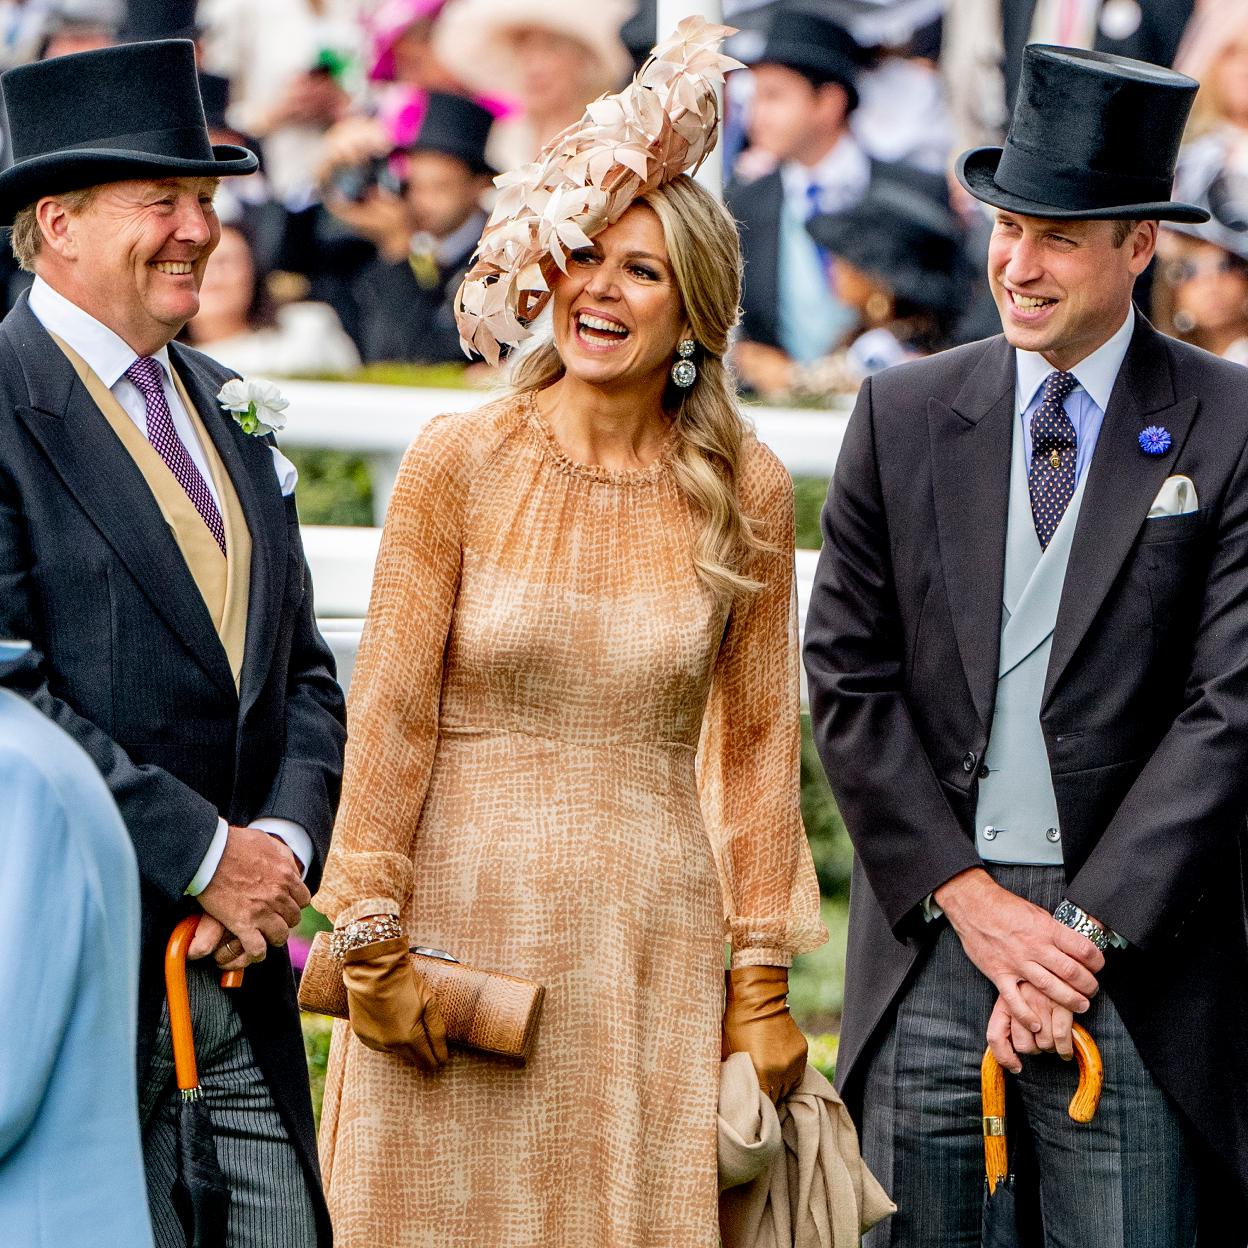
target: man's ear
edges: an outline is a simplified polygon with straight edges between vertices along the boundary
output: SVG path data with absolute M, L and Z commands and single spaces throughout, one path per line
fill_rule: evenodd
M 36 221 L 42 234 L 44 246 L 63 260 L 74 260 L 78 254 L 78 241 L 75 218 L 60 200 L 52 195 L 39 200 L 35 209 Z
M 1160 222 L 1147 220 L 1138 222 L 1128 243 L 1132 250 L 1130 265 L 1131 272 L 1137 276 L 1150 264 L 1156 249 Z

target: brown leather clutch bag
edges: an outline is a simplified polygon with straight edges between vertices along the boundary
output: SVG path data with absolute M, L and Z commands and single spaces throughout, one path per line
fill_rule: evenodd
M 545 990 L 543 986 L 527 980 L 475 968 L 437 952 L 411 950 L 412 965 L 431 988 L 443 1013 L 449 1043 L 523 1063 L 527 1060 L 533 1044 Z M 301 1010 L 347 1019 L 348 1004 L 341 963 L 330 954 L 330 933 L 316 933 L 300 982 L 298 999 Z

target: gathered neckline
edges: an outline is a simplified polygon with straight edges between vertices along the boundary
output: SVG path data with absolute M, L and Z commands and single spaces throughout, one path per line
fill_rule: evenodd
M 536 391 L 528 390 L 524 396 L 526 411 L 532 425 L 536 428 L 550 457 L 561 470 L 570 475 L 597 482 L 616 485 L 641 485 L 656 481 L 663 476 L 676 449 L 678 440 L 674 425 L 665 438 L 658 455 L 647 467 L 636 469 L 611 469 L 598 465 L 586 464 L 571 458 L 563 449 L 536 401 Z

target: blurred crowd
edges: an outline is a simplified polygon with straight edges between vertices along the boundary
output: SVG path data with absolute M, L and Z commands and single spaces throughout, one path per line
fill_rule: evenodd
M 748 65 L 728 78 L 723 146 L 727 200 L 741 224 L 747 276 L 734 364 L 745 388 L 776 401 L 819 400 L 854 391 L 865 376 L 892 363 L 996 332 L 998 322 L 982 273 L 991 220 L 948 177 L 953 158 L 967 147 L 1001 142 L 1025 43 L 1035 40 L 1114 52 L 1178 68 L 1201 81 L 1179 165 L 1177 196 L 1209 207 L 1207 226 L 1166 226 L 1156 263 L 1137 288 L 1137 301 L 1161 329 L 1248 364 L 1248 0 L 724 0 L 725 19 L 742 29 L 726 49 Z M 198 43 L 205 110 L 217 141 L 244 144 L 261 154 L 262 175 L 224 183 L 218 205 L 224 228 L 187 338 L 237 369 L 276 375 L 342 374 L 368 362 L 462 363 L 452 301 L 489 211 L 494 177 L 529 160 L 598 96 L 623 84 L 656 40 L 655 0 L 9 0 L 0 0 L 0 68 L 120 41 L 184 36 Z M 10 307 L 29 279 L 11 265 L 0 273 L 0 294 Z

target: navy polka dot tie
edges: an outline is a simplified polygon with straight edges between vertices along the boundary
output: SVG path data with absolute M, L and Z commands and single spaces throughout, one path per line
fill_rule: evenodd
M 1029 472 L 1029 487 L 1035 527 L 1042 549 L 1046 549 L 1074 494 L 1076 479 L 1077 433 L 1063 406 L 1065 399 L 1079 383 L 1072 373 L 1053 371 L 1045 380 L 1040 404 L 1031 418 L 1032 456 Z

